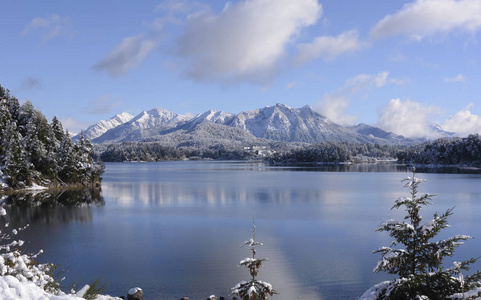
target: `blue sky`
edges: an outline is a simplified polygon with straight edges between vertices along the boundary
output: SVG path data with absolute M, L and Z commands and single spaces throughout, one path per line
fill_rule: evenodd
M 0 0 L 0 84 L 22 101 L 28 99 L 50 119 L 56 115 L 70 131 L 76 132 L 95 122 L 125 111 L 134 115 L 144 110 L 160 107 L 182 114 L 193 115 L 212 109 L 234 113 L 282 103 L 295 108 L 309 105 L 332 120 L 343 125 L 365 123 L 411 137 L 434 136 L 427 125 L 434 123 L 462 135 L 481 131 L 481 0 L 358 1 L 314 0 L 169 1 L 28 1 Z

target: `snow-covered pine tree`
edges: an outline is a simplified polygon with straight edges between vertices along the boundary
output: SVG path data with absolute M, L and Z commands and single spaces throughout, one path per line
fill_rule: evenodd
M 382 223 L 376 231 L 387 231 L 394 240 L 390 246 L 378 249 L 373 253 L 380 253 L 382 257 L 373 272 L 383 271 L 400 276 L 392 281 L 386 281 L 374 286 L 364 293 L 359 300 L 384 299 L 392 300 L 411 299 L 474 299 L 481 295 L 481 272 L 477 272 L 470 276 L 463 277 L 460 270 L 469 270 L 469 265 L 478 260 L 473 258 L 462 262 L 455 262 L 453 267 L 445 269 L 443 265 L 444 258 L 453 255 L 454 250 L 466 240 L 472 238 L 465 235 L 459 235 L 440 241 L 430 241 L 442 230 L 449 226 L 447 220 L 452 214 L 453 207 L 440 216 L 436 212 L 432 219 L 424 223 L 420 214 L 422 207 L 431 204 L 431 198 L 436 195 L 425 194 L 418 197 L 418 185 L 426 180 L 415 177 L 415 169 L 413 169 L 413 176 L 403 180 L 405 187 L 410 189 L 410 197 L 399 197 L 391 209 L 404 207 L 407 214 L 402 221 L 389 220 Z
M 268 259 L 266 258 L 256 258 L 256 253 L 255 246 L 257 245 L 262 246 L 263 244 L 255 241 L 255 223 L 253 218 L 253 237 L 249 240 L 244 243 L 241 247 L 248 245 L 252 253 L 252 257 L 249 257 L 241 261 L 240 262 L 239 266 L 243 266 L 248 268 L 251 276 L 251 279 L 248 281 L 243 281 L 239 283 L 231 289 L 232 291 L 231 295 L 239 296 L 243 300 L 263 300 L 267 299 L 267 295 L 271 296 L 278 293 L 277 291 L 273 289 L 271 284 L 263 281 L 257 280 L 258 269 L 262 267 L 262 263 Z
M 86 139 L 82 139 L 79 144 L 74 144 L 70 138 L 68 132 L 64 132 L 62 125 L 58 119 L 54 116 L 51 125 L 40 111 L 35 109 L 30 101 L 26 101 L 22 106 L 19 101 L 0 85 L 0 189 L 20 189 L 32 186 L 35 184 L 45 186 L 70 185 L 97 185 L 100 181 L 104 168 L 102 164 L 94 162 L 92 158 L 92 144 Z
M 2 142 L 4 145 L 4 154 L 2 158 L 3 172 L 6 181 L 9 186 L 17 188 L 23 188 L 31 182 L 31 174 L 28 161 L 27 160 L 27 154 L 22 147 L 21 142 L 21 136 L 17 129 L 15 122 L 11 122 L 4 131 L 4 139 Z

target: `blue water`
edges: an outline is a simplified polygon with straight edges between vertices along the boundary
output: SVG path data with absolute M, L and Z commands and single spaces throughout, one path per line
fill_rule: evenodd
M 403 211 L 390 210 L 395 198 L 408 195 L 408 190 L 402 187 L 401 178 L 411 175 L 406 168 L 382 165 L 359 166 L 349 172 L 330 171 L 327 167 L 323 169 L 268 167 L 260 163 L 187 161 L 152 163 L 107 163 L 102 186 L 103 204 L 80 207 L 44 207 L 17 209 L 18 224 L 28 222 L 32 227 L 22 233 L 24 239 L 28 240 L 27 251 L 36 252 L 41 248 L 45 252 L 39 259 L 59 264 L 66 278 L 62 286 L 82 285 L 99 277 L 110 284 L 106 292 L 115 296 L 125 296 L 129 288 L 139 286 L 144 290 L 145 299 L 179 299 L 185 295 L 193 299 L 204 299 L 213 294 L 229 298 L 230 288 L 240 281 L 249 279 L 248 269 L 236 267 L 239 261 L 250 255 L 248 248 L 239 248 L 241 244 L 252 237 L 252 218 L 256 223 L 256 239 L 265 245 L 257 249 L 258 257 L 265 257 L 269 259 L 259 273 L 259 279 L 269 282 L 281 293 L 271 299 L 355 299 L 371 286 L 390 277 L 386 274 L 371 272 L 380 256 L 371 252 L 392 242 L 387 233 L 374 232 L 380 222 L 389 219 L 402 219 Z M 441 233 L 440 239 L 458 234 L 472 235 L 480 238 L 469 241 L 455 252 L 454 261 L 481 255 L 481 174 L 417 174 L 428 181 L 420 186 L 420 192 L 440 194 L 433 199 L 435 204 L 423 210 L 422 214 L 427 221 L 435 211 L 443 212 L 453 206 L 457 206 L 449 222 L 452 227 Z M 479 263 L 473 269 L 481 269 Z

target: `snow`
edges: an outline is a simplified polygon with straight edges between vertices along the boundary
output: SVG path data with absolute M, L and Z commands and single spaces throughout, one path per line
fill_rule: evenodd
M 129 295 L 133 295 L 139 291 L 142 291 L 142 289 L 138 287 L 133 288 L 129 289 L 128 293 Z
M 84 136 L 91 140 L 100 136 L 109 130 L 129 121 L 134 117 L 128 113 L 124 112 L 117 115 L 107 120 L 102 120 L 88 127 L 84 132 Z M 80 138 L 77 135 L 76 138 Z
M 0 189 L 7 188 L 8 186 L 5 181 L 3 177 L 3 174 L 0 169 Z
M 407 181 L 405 185 L 403 186 L 407 187 L 411 187 L 413 184 L 417 184 L 421 183 L 426 182 L 426 179 L 423 179 L 415 177 L 408 177 L 403 180 L 403 181 Z
M 463 293 L 458 293 L 450 296 L 447 298 L 454 299 L 466 299 L 466 298 L 478 296 L 479 293 L 481 293 L 481 287 L 479 287 L 474 289 Z M 475 299 L 481 299 L 481 297 L 479 297 Z
M 42 186 L 35 184 L 37 183 L 33 183 L 32 186 L 26 188 L 26 190 L 32 190 L 30 191 L 41 190 L 45 190 L 49 188 L 47 187 Z
M 384 281 L 372 287 L 365 292 L 358 300 L 371 300 L 376 299 L 381 295 L 382 291 L 387 290 L 392 284 L 392 282 L 390 281 Z
M 82 297 L 89 287 L 86 286 L 76 293 L 67 294 L 60 292 L 56 295 L 47 292 L 33 282 L 19 279 L 10 275 L 5 276 L 0 276 L 0 299 L 11 300 L 83 300 Z M 100 295 L 95 299 L 100 300 L 120 300 L 120 298 L 108 296 L 109 295 Z

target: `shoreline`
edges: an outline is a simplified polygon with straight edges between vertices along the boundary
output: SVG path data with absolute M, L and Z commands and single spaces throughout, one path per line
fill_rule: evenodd
M 45 186 L 28 187 L 21 189 L 16 189 L 10 188 L 4 189 L 0 189 L 0 196 L 5 195 L 10 195 L 26 193 L 40 193 L 52 191 L 64 191 L 69 190 L 92 189 L 101 189 L 101 182 L 97 182 L 89 185 L 79 184 L 74 184 L 54 186 L 43 187 Z

